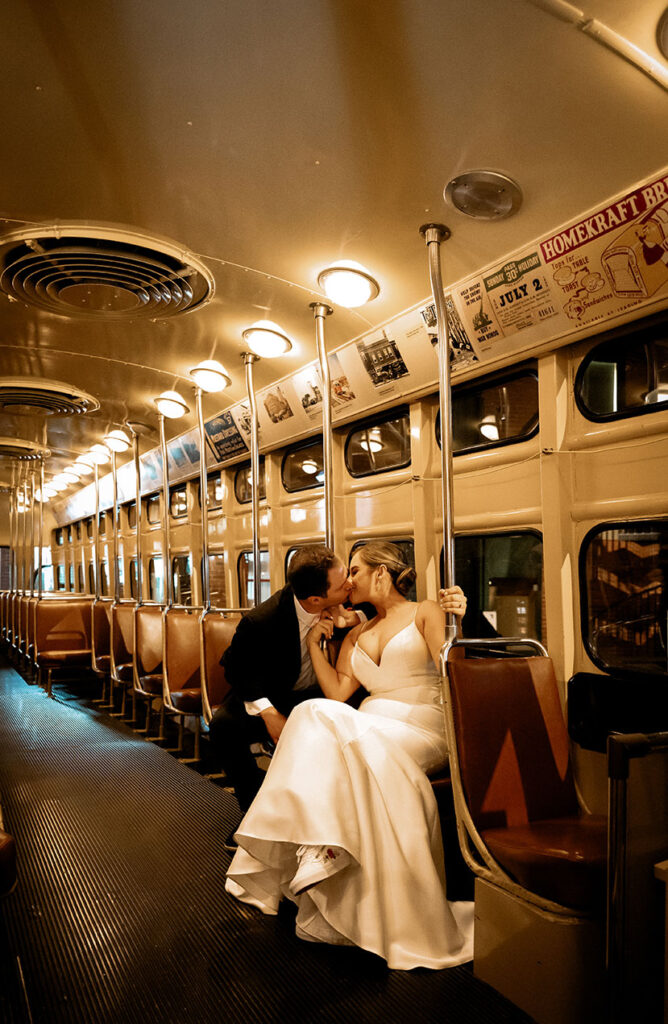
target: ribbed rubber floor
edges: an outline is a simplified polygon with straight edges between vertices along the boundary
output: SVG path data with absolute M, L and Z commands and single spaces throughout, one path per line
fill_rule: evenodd
M 440 971 L 390 972 L 381 959 L 359 950 L 307 944 L 295 938 L 290 909 L 270 919 L 226 896 L 223 886 L 229 856 L 221 842 L 239 820 L 235 802 L 230 794 L 82 701 L 71 699 L 63 688 L 55 687 L 55 701 L 7 667 L 0 672 L 0 797 L 6 829 L 17 838 L 21 878 L 15 891 L 0 903 L 0 1019 L 8 1024 L 231 1024 L 235 1022 L 460 1022 L 464 1024 L 519 1024 L 529 1019 L 472 976 L 469 966 Z

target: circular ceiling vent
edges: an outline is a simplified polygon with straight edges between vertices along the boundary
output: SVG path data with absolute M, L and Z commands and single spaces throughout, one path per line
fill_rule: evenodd
M 66 415 L 87 413 L 99 409 L 100 403 L 92 396 L 63 382 L 29 377 L 0 377 L 0 410 L 11 414 L 28 415 Z
M 48 457 L 51 453 L 49 449 L 32 441 L 8 437 L 0 437 L 0 456 L 9 457 L 20 460 L 35 460 L 41 457 Z
M 62 316 L 89 319 L 126 320 L 169 317 L 190 311 L 209 301 L 214 293 L 214 279 L 205 266 L 175 243 L 107 225 L 93 226 L 76 222 L 65 225 L 36 225 L 6 234 L 0 238 L 0 289 L 11 298 Z
M 522 202 L 522 193 L 518 184 L 507 176 L 498 172 L 485 170 L 475 170 L 458 175 L 449 182 L 444 189 L 444 198 L 449 201 L 462 213 L 474 219 L 489 220 L 499 220 L 513 215 L 518 212 Z

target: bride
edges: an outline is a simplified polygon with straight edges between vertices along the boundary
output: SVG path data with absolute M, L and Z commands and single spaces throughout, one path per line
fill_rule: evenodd
M 410 602 L 404 597 L 416 576 L 394 544 L 369 543 L 355 552 L 349 570 L 352 602 L 371 602 L 377 610 L 375 618 L 351 630 L 342 645 L 336 668 L 328 663 L 320 647 L 321 638 L 332 636 L 333 620 L 321 619 L 308 634 L 308 646 L 316 676 L 327 699 L 308 700 L 291 711 L 262 787 L 235 834 L 239 847 L 229 867 L 226 890 L 239 899 L 274 915 L 283 896 L 297 904 L 296 935 L 308 941 L 360 946 L 384 958 L 391 969 L 442 968 L 472 960 L 473 903 L 447 901 L 441 833 L 435 799 L 426 773 L 444 766 L 447 754 L 436 666 L 444 637 L 444 610 L 463 615 L 467 601 L 458 586 L 441 592 L 441 607 L 434 601 Z M 343 702 L 362 684 L 370 694 L 356 711 Z

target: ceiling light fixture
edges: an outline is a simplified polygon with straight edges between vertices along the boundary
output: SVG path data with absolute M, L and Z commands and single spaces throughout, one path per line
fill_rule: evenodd
M 358 307 L 376 298 L 380 292 L 379 284 L 366 268 L 354 261 L 348 260 L 338 260 L 320 272 L 317 278 L 318 284 L 332 302 L 350 308 Z
M 104 436 L 105 445 L 113 452 L 120 453 L 127 451 L 131 446 L 131 440 L 122 429 L 117 429 L 110 432 Z
M 484 417 L 480 424 L 480 432 L 483 437 L 491 441 L 499 441 L 499 430 L 495 415 L 491 414 Z
M 204 360 L 195 367 L 190 370 L 190 375 L 196 385 L 206 392 L 211 393 L 222 391 L 231 384 L 231 379 L 221 364 L 215 360 Z
M 244 330 L 241 335 L 249 348 L 255 355 L 266 358 L 271 358 L 286 354 L 292 349 L 293 345 L 292 341 L 279 325 L 269 320 L 260 320 Z
M 180 394 L 172 389 L 164 392 L 155 399 L 155 403 L 160 413 L 170 419 L 177 419 L 189 412 L 189 408 Z
M 98 443 L 92 446 L 87 455 L 93 460 L 95 465 L 101 465 L 107 463 L 110 459 L 110 451 L 106 445 Z

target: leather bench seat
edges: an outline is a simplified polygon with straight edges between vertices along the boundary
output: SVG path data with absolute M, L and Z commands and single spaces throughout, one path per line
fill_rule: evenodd
M 110 661 L 111 663 L 110 655 L 106 655 L 97 655 L 95 661 L 96 663 L 95 670 L 101 673 L 110 674 Z
M 124 682 L 131 682 L 133 679 L 133 666 L 131 662 L 129 663 L 125 663 L 117 664 L 115 668 L 116 672 L 115 678 L 119 681 Z
M 179 691 L 172 691 L 171 696 L 172 702 L 179 711 L 186 714 L 201 714 L 202 708 L 202 703 L 201 688 L 190 688 Z
M 606 816 L 592 815 L 549 819 L 503 828 L 492 828 L 481 831 L 481 837 L 498 863 L 518 882 L 530 891 L 565 906 L 584 911 L 600 909 L 605 900 L 607 821 Z
M 16 848 L 14 838 L 9 834 L 0 829 L 0 896 L 8 894 L 14 886 L 16 879 Z
M 161 696 L 163 692 L 163 677 L 161 672 L 139 676 L 139 683 L 141 690 L 145 693 L 157 696 Z
M 91 648 L 80 650 L 39 650 L 39 661 L 40 667 L 59 667 L 66 664 L 78 665 L 83 664 L 89 665 L 91 661 Z

